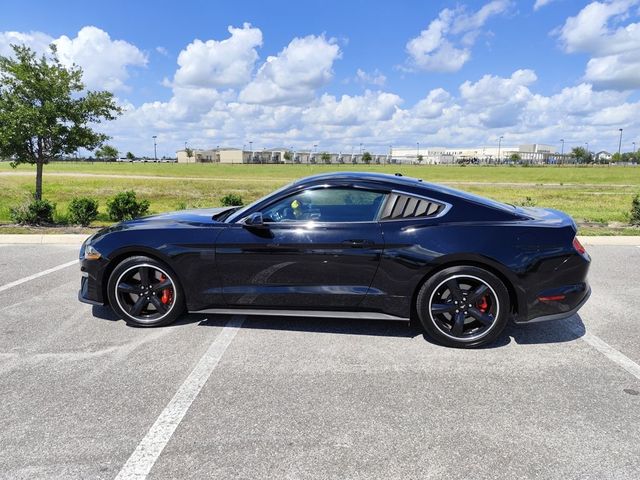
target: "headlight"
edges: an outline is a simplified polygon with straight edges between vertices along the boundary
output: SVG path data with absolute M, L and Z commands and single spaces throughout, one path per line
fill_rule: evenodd
M 100 258 L 101 254 L 91 245 L 86 245 L 84 249 L 84 258 L 88 260 L 96 260 Z

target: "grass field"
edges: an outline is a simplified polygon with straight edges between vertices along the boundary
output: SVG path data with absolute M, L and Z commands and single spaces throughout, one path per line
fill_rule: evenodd
M 45 166 L 44 196 L 57 204 L 62 221 L 68 203 L 74 196 L 90 196 L 99 200 L 101 213 L 98 224 L 108 223 L 106 212 L 106 200 L 122 190 L 134 189 L 139 197 L 149 199 L 153 213 L 188 207 L 217 206 L 222 196 L 231 192 L 240 194 L 247 203 L 297 178 L 317 173 L 344 170 L 362 170 L 402 174 L 445 184 L 502 201 L 517 204 L 529 203 L 537 206 L 561 209 L 572 215 L 580 223 L 582 234 L 639 234 L 640 230 L 623 226 L 628 223 L 631 201 L 634 195 L 640 193 L 640 167 L 552 167 L 438 166 L 270 165 L 160 164 L 100 164 L 57 163 Z M 34 184 L 34 168 L 25 164 L 13 170 L 7 163 L 0 163 L 0 222 L 9 223 L 9 209 L 29 196 Z

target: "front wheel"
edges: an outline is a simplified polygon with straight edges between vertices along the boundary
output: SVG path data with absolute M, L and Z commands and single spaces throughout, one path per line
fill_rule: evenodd
M 428 335 L 443 345 L 464 348 L 476 347 L 489 343 L 497 338 L 507 324 L 510 308 L 509 294 L 503 282 L 492 273 L 478 267 L 466 266 L 457 266 L 442 270 L 427 280 L 421 288 L 417 297 L 416 307 L 419 318 Z
M 148 327 L 166 325 L 176 320 L 184 312 L 184 301 L 183 294 L 174 272 L 166 265 L 154 259 L 144 256 L 134 256 L 124 260 L 116 266 L 109 278 L 107 289 L 109 301 L 113 310 L 129 324 L 137 326 Z

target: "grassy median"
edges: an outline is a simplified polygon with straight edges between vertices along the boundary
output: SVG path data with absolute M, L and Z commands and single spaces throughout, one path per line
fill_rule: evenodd
M 238 193 L 247 203 L 297 178 L 317 173 L 334 171 L 361 170 L 404 174 L 446 184 L 505 202 L 555 208 L 565 211 L 577 220 L 583 234 L 640 234 L 640 230 L 628 226 L 631 201 L 634 195 L 640 193 L 640 168 L 596 166 L 583 167 L 433 166 L 421 166 L 287 165 L 143 164 L 56 163 L 45 166 L 44 185 L 44 197 L 56 203 L 61 221 L 70 199 L 77 196 L 90 196 L 100 201 L 100 216 L 96 224 L 109 223 L 106 213 L 106 200 L 119 192 L 128 189 L 134 189 L 139 197 L 151 201 L 151 211 L 156 212 L 195 207 L 218 206 L 222 196 L 228 193 Z M 34 168 L 25 164 L 13 170 L 7 163 L 0 163 L 0 223 L 9 223 L 9 209 L 29 196 L 34 184 Z

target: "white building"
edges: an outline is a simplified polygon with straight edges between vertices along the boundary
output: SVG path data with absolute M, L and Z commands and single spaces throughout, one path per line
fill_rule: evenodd
M 393 163 L 418 163 L 420 156 L 422 157 L 422 164 L 456 163 L 462 161 L 490 162 L 499 160 L 506 161 L 514 154 L 518 154 L 522 160 L 542 160 L 551 154 L 555 153 L 555 146 L 539 144 L 524 144 L 517 146 L 504 145 L 496 146 L 460 147 L 438 147 L 392 148 L 391 155 Z

